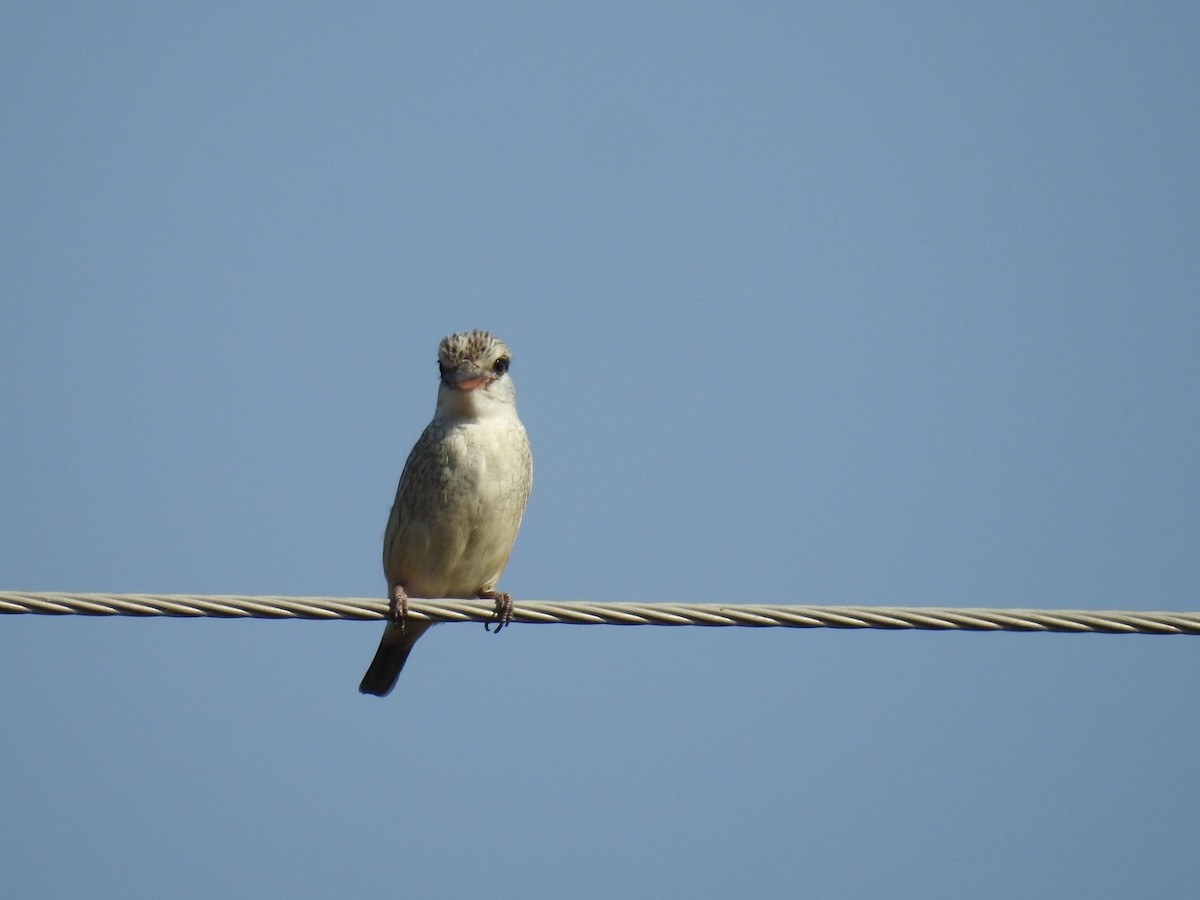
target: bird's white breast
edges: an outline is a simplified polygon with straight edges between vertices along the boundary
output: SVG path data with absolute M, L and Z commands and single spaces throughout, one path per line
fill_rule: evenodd
M 494 414 L 470 419 L 435 417 L 413 448 L 403 473 L 385 539 L 384 565 L 389 581 L 398 581 L 412 597 L 471 597 L 494 588 L 511 552 L 531 487 L 532 469 L 528 439 L 512 405 L 507 414 Z

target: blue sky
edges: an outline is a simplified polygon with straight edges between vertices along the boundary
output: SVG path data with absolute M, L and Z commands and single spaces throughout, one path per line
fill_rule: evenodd
M 1200 609 L 1200 174 L 1200 15 L 1192 4 L 437 4 L 63 5 L 11 6 L 1 13 L 0 420 L 4 422 L 0 587 L 28 590 L 383 596 L 379 546 L 398 472 L 434 406 L 436 342 L 449 331 L 487 327 L 506 340 L 535 459 L 535 490 L 502 588 L 529 599 Z M 1190 897 L 1200 819 L 1200 646 L 1189 638 L 516 626 L 493 638 L 476 625 L 441 626 L 421 641 L 391 698 L 361 698 L 355 688 L 378 640 L 378 624 L 10 617 L 0 620 L 0 697 L 7 775 L 0 780 L 0 881 L 11 896 L 485 896 Z

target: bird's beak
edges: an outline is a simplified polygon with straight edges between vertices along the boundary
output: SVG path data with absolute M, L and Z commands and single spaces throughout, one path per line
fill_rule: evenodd
M 495 380 L 495 376 L 489 372 L 482 372 L 468 363 L 464 363 L 445 375 L 444 380 L 450 387 L 465 392 L 487 387 Z

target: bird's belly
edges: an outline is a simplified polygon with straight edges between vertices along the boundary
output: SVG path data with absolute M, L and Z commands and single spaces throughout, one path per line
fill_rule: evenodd
M 519 528 L 528 491 L 528 477 L 521 459 L 493 441 L 458 443 L 464 439 L 458 433 L 448 437 L 442 465 L 427 473 L 425 489 L 415 493 L 385 566 L 389 580 L 401 583 L 410 596 L 420 598 L 470 598 L 494 588 L 506 563 Z

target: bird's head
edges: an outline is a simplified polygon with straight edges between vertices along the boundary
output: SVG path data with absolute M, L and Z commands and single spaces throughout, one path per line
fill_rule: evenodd
M 440 342 L 438 354 L 440 381 L 438 399 L 438 414 L 457 417 L 477 417 L 515 409 L 515 387 L 507 374 L 512 354 L 504 343 L 488 332 L 479 330 L 449 335 Z

